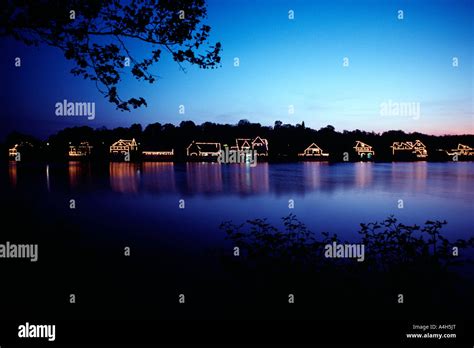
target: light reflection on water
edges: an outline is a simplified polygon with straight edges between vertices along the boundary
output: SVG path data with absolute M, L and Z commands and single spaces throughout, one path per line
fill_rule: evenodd
M 17 162 L 15 161 L 9 161 L 8 171 L 10 184 L 12 188 L 16 188 L 17 184 Z
M 150 162 L 140 163 L 114 162 L 100 166 L 83 162 L 70 162 L 67 166 L 55 164 L 23 167 L 22 164 L 10 163 L 8 169 L 9 187 L 16 192 L 31 192 L 32 188 L 41 187 L 45 195 L 72 192 L 82 193 L 84 200 L 103 201 L 102 205 L 114 210 L 130 211 L 140 217 L 143 223 L 167 224 L 171 221 L 207 221 L 199 226 L 207 229 L 202 233 L 212 233 L 222 220 L 231 219 L 242 222 L 250 218 L 267 217 L 273 222 L 292 212 L 316 231 L 357 231 L 360 223 L 383 219 L 392 213 L 408 224 L 422 223 L 428 219 L 448 220 L 447 230 L 452 233 L 462 235 L 472 231 L 471 227 L 474 223 L 474 162 L 444 163 L 415 162 L 411 163 L 350 163 L 332 164 L 321 162 L 305 162 L 285 164 L 259 163 L 255 168 L 244 164 L 224 165 L 213 163 L 190 163 Z M 176 211 L 177 201 L 186 197 L 186 207 L 193 207 L 180 212 Z M 289 210 L 287 202 L 292 198 L 295 202 L 295 210 Z M 404 202 L 404 209 L 398 209 L 397 204 L 401 198 Z M 151 221 L 160 217 L 168 221 Z M 155 210 L 159 208 L 161 215 L 157 216 Z M 117 206 L 124 203 L 127 208 Z M 125 199 L 118 199 L 117 194 Z
M 130 163 L 112 162 L 109 164 L 110 182 L 111 190 L 124 193 L 134 193 L 138 192 L 140 175 L 139 170 L 139 165 L 136 163 Z
M 262 195 L 274 193 L 296 193 L 303 194 L 315 191 L 323 192 L 354 191 L 378 191 L 420 193 L 429 193 L 435 195 L 450 195 L 471 196 L 472 192 L 470 188 L 474 181 L 474 162 L 440 163 L 415 162 L 411 163 L 363 163 L 331 164 L 324 162 L 308 162 L 285 164 L 259 163 L 255 168 L 244 164 L 228 165 L 221 165 L 214 163 L 196 163 L 176 164 L 172 162 L 146 162 L 142 163 L 124 162 L 111 162 L 106 172 L 94 171 L 94 165 L 87 162 L 70 161 L 67 166 L 67 181 L 70 189 L 90 186 L 100 179 L 108 177 L 111 191 L 125 193 L 152 192 L 150 193 L 172 192 L 188 194 L 217 194 Z M 24 167 L 11 160 L 8 166 L 9 183 L 11 188 L 22 187 L 21 173 L 31 171 L 30 167 Z M 43 168 L 45 186 L 54 190 L 56 181 L 60 182 L 64 174 L 57 167 L 45 164 Z M 29 174 L 23 181 L 32 180 Z

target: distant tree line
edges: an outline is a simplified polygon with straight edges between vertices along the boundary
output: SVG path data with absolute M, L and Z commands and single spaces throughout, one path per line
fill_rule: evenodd
M 393 142 L 421 140 L 426 146 L 431 160 L 438 159 L 435 153 L 441 153 L 437 149 L 454 150 L 460 143 L 474 147 L 474 135 L 448 135 L 440 136 L 428 135 L 416 132 L 412 133 L 406 133 L 400 130 L 392 130 L 381 133 L 369 132 L 358 130 L 337 132 L 333 126 L 328 125 L 317 130 L 305 127 L 304 123 L 293 125 L 275 121 L 274 126 L 264 126 L 259 123 L 252 123 L 247 120 L 240 120 L 236 125 L 207 122 L 197 126 L 193 121 L 183 121 L 177 126 L 169 123 L 163 124 L 157 122 L 148 125 L 143 129 L 140 124 L 133 124 L 129 127 L 121 127 L 110 129 L 104 127 L 96 129 L 86 126 L 80 127 L 66 128 L 51 136 L 44 142 L 31 136 L 14 132 L 7 136 L 2 154 L 8 155 L 7 149 L 21 142 L 28 142 L 33 145 L 32 150 L 35 154 L 34 158 L 58 159 L 65 159 L 70 145 L 77 145 L 85 140 L 93 146 L 93 157 L 100 158 L 108 155 L 110 145 L 119 139 L 130 139 L 135 138 L 139 145 L 140 150 L 167 150 L 174 149 L 176 159 L 184 159 L 186 155 L 186 149 L 192 141 L 217 142 L 223 145 L 234 146 L 236 138 L 252 138 L 259 136 L 268 140 L 269 144 L 269 158 L 275 160 L 292 160 L 313 142 L 330 154 L 330 160 L 342 162 L 345 151 L 350 154 L 350 160 L 357 160 L 353 148 L 357 140 L 362 141 L 372 146 L 375 152 L 375 160 L 391 160 L 392 156 L 391 146 Z

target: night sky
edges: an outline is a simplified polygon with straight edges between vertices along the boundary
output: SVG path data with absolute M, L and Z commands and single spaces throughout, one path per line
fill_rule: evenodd
M 195 66 L 187 66 L 187 73 L 182 72 L 166 53 L 152 71 L 161 77 L 155 84 L 141 83 L 127 77 L 119 86 L 123 97 L 142 96 L 147 99 L 148 107 L 128 112 L 120 112 L 98 92 L 93 82 L 72 76 L 69 71 L 73 66 L 58 49 L 43 46 L 38 48 L 28 47 L 11 39 L 0 39 L 1 104 L 0 139 L 14 129 L 43 138 L 63 128 L 76 125 L 116 127 L 139 123 L 144 125 L 155 122 L 179 124 L 183 119 L 197 122 L 237 123 L 241 118 L 271 126 L 276 119 L 291 124 L 305 122 L 306 126 L 318 128 L 331 124 L 338 130 L 358 129 L 379 132 L 396 129 L 434 134 L 474 134 L 473 57 L 474 38 L 473 1 L 309 1 L 284 0 L 270 1 L 238 0 L 223 1 L 208 1 L 208 18 L 204 21 L 211 26 L 211 42 L 222 42 L 222 68 L 214 70 L 202 70 Z M 56 117 L 55 104 L 63 100 L 96 102 L 96 116 L 93 121 L 83 117 Z M 380 115 L 380 104 L 387 101 L 420 103 L 420 117 L 416 120 L 410 117 Z M 22 57 L 21 69 L 14 66 L 14 57 Z M 152 46 L 134 46 L 138 51 L 144 53 Z M 404 20 L 397 19 L 397 10 L 404 10 Z M 294 10 L 295 20 L 288 20 L 288 10 Z M 459 67 L 452 67 L 453 56 L 459 59 Z M 187 108 L 185 114 L 178 114 L 181 103 Z M 349 67 L 343 67 L 343 57 L 349 57 Z M 240 58 L 240 67 L 234 67 L 234 57 Z M 289 114 L 289 105 L 294 105 L 294 114 Z

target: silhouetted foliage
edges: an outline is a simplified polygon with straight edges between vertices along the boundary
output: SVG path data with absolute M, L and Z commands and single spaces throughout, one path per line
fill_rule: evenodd
M 57 159 L 64 158 L 68 150 L 69 143 L 78 144 L 82 141 L 89 141 L 93 147 L 93 156 L 106 156 L 110 145 L 119 139 L 128 139 L 135 138 L 140 145 L 140 149 L 161 150 L 175 149 L 176 159 L 185 160 L 187 146 L 193 141 L 218 142 L 224 145 L 234 146 L 236 138 L 253 138 L 257 136 L 268 139 L 269 145 L 269 159 L 276 161 L 290 161 L 299 159 L 297 154 L 303 152 L 305 148 L 314 142 L 330 155 L 328 159 L 335 162 L 342 161 L 346 151 L 349 155 L 349 161 L 355 161 L 359 160 L 353 148 L 357 139 L 363 141 L 374 147 L 376 161 L 393 161 L 392 152 L 390 147 L 394 141 L 412 141 L 419 138 L 428 148 L 428 160 L 451 160 L 446 154 L 436 149 L 455 149 L 459 143 L 474 146 L 474 135 L 458 135 L 436 136 L 417 133 L 412 134 L 401 131 L 389 131 L 381 134 L 357 130 L 337 132 L 331 124 L 316 130 L 308 127 L 296 126 L 276 121 L 274 127 L 266 126 L 246 120 L 242 120 L 233 125 L 208 122 L 198 125 L 191 121 L 182 121 L 179 125 L 155 123 L 143 127 L 137 123 L 129 127 L 120 127 L 113 129 L 102 128 L 94 129 L 86 126 L 80 127 L 67 128 L 51 136 L 46 140 L 51 144 L 49 154 Z M 7 140 L 6 145 L 12 147 L 20 138 L 10 136 Z
M 0 17 L 0 36 L 10 36 L 28 45 L 44 44 L 58 48 L 63 51 L 65 58 L 74 62 L 76 66 L 70 71 L 75 75 L 94 81 L 99 91 L 121 111 L 148 105 L 143 97 L 134 97 L 124 100 L 119 96 L 118 86 L 125 69 L 130 69 L 132 74 L 138 81 L 156 82 L 157 76 L 150 71 L 151 66 L 160 60 L 163 50 L 169 53 L 182 69 L 185 62 L 204 68 L 216 68 L 220 63 L 221 44 L 210 45 L 208 40 L 211 27 L 199 24 L 206 16 L 205 0 L 132 0 L 128 1 L 118 0 L 85 1 L 65 0 L 31 0 L 21 1 L 7 0 L 2 6 Z M 136 50 L 136 41 L 149 49 L 149 55 L 143 58 Z M 125 59 L 129 58 L 129 68 Z
M 460 249 L 474 247 L 474 236 L 467 241 L 460 239 L 455 242 L 451 242 L 440 234 L 440 230 L 447 221 L 427 221 L 423 227 L 415 225 L 411 226 L 400 223 L 395 217 L 391 216 L 380 223 L 376 222 L 361 225 L 360 233 L 362 238 L 358 243 L 365 245 L 365 261 L 360 263 L 355 262 L 359 269 L 374 272 L 384 272 L 428 266 L 446 267 L 459 263 L 459 256 L 453 256 L 453 247 Z M 310 231 L 293 213 L 283 218 L 284 230 L 280 231 L 263 219 L 248 220 L 245 224 L 236 225 L 229 221 L 223 222 L 220 228 L 226 232 L 228 237 L 241 251 L 244 258 L 254 265 L 271 265 L 275 268 L 282 264 L 286 268 L 302 267 L 317 270 L 322 267 L 332 267 L 354 265 L 354 260 L 342 259 L 327 259 L 324 255 L 324 247 L 332 242 L 350 244 L 354 242 L 341 241 L 336 234 L 331 235 L 323 231 L 320 236 Z
M 474 238 L 450 242 L 440 234 L 445 221 L 428 221 L 422 226 L 401 224 L 393 215 L 381 222 L 361 224 L 361 239 L 355 243 L 365 245 L 365 258 L 363 263 L 351 258 L 325 258 L 325 246 L 334 242 L 354 244 L 346 241 L 342 242 L 337 235 L 324 232 L 317 234 L 310 231 L 293 213 L 283 218 L 283 229 L 276 228 L 264 219 L 253 219 L 241 224 L 235 224 L 230 221 L 223 222 L 220 226 L 233 246 L 221 255 L 222 266 L 236 279 L 236 284 L 253 284 L 265 297 L 277 292 L 276 302 L 289 293 L 296 295 L 296 304 L 303 298 L 305 307 L 322 309 L 326 318 L 341 319 L 341 312 L 348 316 L 355 315 L 358 319 L 365 318 L 404 319 L 422 315 L 447 315 L 462 316 L 469 315 L 474 307 L 473 293 L 474 281 L 462 271 L 462 266 L 473 262 L 469 257 L 462 257 L 464 248 L 474 247 Z M 398 294 L 404 294 L 408 300 L 401 306 L 397 301 Z M 459 247 L 459 256 L 453 256 L 453 246 Z M 240 256 L 233 255 L 234 247 L 240 247 Z M 270 302 L 266 311 L 272 311 L 275 302 Z M 316 314 L 311 310 L 306 315 L 310 318 Z M 278 314 L 286 309 L 278 306 Z M 292 311 L 287 311 L 285 315 L 291 315 Z M 278 291 L 285 288 L 286 293 Z

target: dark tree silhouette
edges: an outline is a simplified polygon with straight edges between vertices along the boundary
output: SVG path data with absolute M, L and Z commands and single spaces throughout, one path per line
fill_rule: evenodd
M 474 134 L 436 136 L 417 133 L 406 133 L 400 130 L 393 130 L 382 133 L 375 133 L 358 130 L 350 131 L 346 130 L 336 131 L 333 126 L 329 125 L 316 130 L 309 127 L 296 126 L 275 121 L 274 127 L 264 126 L 244 119 L 235 124 L 218 124 L 211 122 L 205 122 L 199 125 L 189 120 L 182 121 L 179 125 L 154 123 L 143 127 L 139 124 L 111 129 L 101 128 L 96 130 L 86 127 L 66 128 L 48 138 L 50 155 L 57 154 L 57 159 L 66 158 L 65 153 L 68 149 L 69 143 L 78 144 L 82 141 L 89 141 L 94 148 L 94 153 L 100 153 L 100 148 L 104 149 L 104 158 L 107 154 L 108 146 L 119 139 L 128 139 L 135 138 L 141 145 L 142 149 L 160 150 L 174 149 L 177 160 L 186 160 L 186 149 L 192 141 L 217 142 L 231 146 L 235 145 L 236 138 L 253 138 L 259 136 L 268 140 L 269 144 L 269 160 L 282 161 L 302 160 L 298 155 L 314 141 L 326 152 L 330 153 L 329 161 L 338 162 L 343 161 L 343 153 L 348 152 L 350 161 L 359 161 L 353 148 L 357 140 L 366 142 L 374 148 L 377 154 L 376 161 L 394 161 L 391 146 L 395 141 L 412 141 L 419 138 L 427 147 L 429 152 L 428 161 L 453 161 L 452 156 L 448 156 L 442 149 L 447 150 L 455 149 L 459 143 L 474 146 Z M 22 142 L 28 142 L 39 148 L 45 143 L 33 137 L 12 132 L 6 139 L 6 146 L 11 147 Z M 472 160 L 470 156 L 461 156 L 458 160 Z M 4 156 L 9 152 L 5 149 L 1 152 Z M 407 160 L 416 160 L 415 157 Z
M 239 127 L 245 127 L 250 125 L 250 121 L 246 119 L 243 119 L 239 121 L 238 124 Z
M 128 67 L 137 80 L 152 83 L 156 81 L 157 76 L 149 71 L 150 67 L 160 60 L 162 51 L 167 51 L 185 72 L 183 63 L 187 62 L 204 69 L 218 67 L 220 62 L 221 43 L 211 45 L 208 40 L 210 29 L 208 25 L 199 25 L 207 14 L 205 0 L 112 0 L 90 1 L 64 0 L 8 0 L 2 4 L 0 15 L 0 36 L 10 36 L 28 45 L 36 45 L 45 44 L 61 49 L 68 60 L 72 60 L 76 66 L 70 71 L 75 75 L 94 81 L 99 91 L 122 111 L 146 105 L 146 100 L 141 97 L 124 100 L 120 97 L 117 86 L 122 79 L 122 75 Z M 150 56 L 140 58 L 138 53 L 131 49 L 138 47 L 133 41 L 150 46 Z

